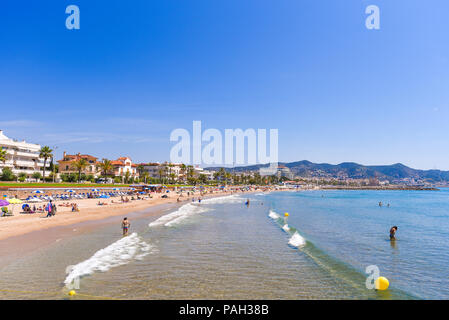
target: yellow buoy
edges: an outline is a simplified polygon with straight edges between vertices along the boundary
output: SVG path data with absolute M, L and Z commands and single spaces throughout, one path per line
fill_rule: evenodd
M 387 278 L 383 277 L 378 277 L 375 282 L 375 288 L 378 290 L 387 290 L 389 286 L 389 280 Z
M 284 216 L 287 217 L 290 215 L 287 213 L 285 213 Z
M 75 290 L 71 290 L 71 292 L 70 290 L 68 294 L 71 296 L 72 296 L 76 295 L 76 291 Z

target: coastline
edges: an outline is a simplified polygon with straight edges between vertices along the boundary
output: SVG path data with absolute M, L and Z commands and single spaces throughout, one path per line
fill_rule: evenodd
M 177 202 L 178 195 L 171 195 L 167 198 L 161 198 L 162 194 L 154 194 L 152 199 L 136 200 L 132 200 L 128 203 L 112 203 L 113 199 L 101 200 L 108 205 L 97 205 L 99 199 L 93 199 L 71 200 L 70 203 L 76 203 L 81 210 L 78 212 L 72 212 L 70 207 L 61 207 L 58 201 L 58 210 L 55 216 L 46 219 L 46 213 L 24 214 L 19 214 L 17 207 L 14 216 L 10 217 L 2 217 L 0 220 L 0 242 L 9 238 L 25 235 L 34 232 L 48 230 L 53 228 L 74 225 L 80 223 L 92 221 L 104 220 L 112 217 L 123 216 L 127 214 L 138 212 L 142 212 L 150 208 L 167 204 L 181 205 L 189 202 L 191 198 L 200 196 L 199 192 L 188 197 L 184 196 L 180 197 L 181 201 Z M 231 195 L 237 193 L 228 191 L 220 191 L 212 193 L 200 195 L 202 199 Z M 247 194 L 257 192 L 257 190 L 252 191 L 240 192 L 236 194 Z

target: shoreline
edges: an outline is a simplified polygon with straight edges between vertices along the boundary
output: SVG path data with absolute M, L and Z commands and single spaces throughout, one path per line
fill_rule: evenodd
M 76 203 L 81 210 L 78 212 L 72 212 L 70 207 L 62 207 L 60 202 L 55 202 L 58 206 L 56 215 L 46 219 L 46 213 L 22 214 L 17 212 L 21 209 L 15 208 L 13 217 L 0 217 L 0 242 L 9 238 L 21 236 L 34 232 L 41 231 L 47 231 L 53 228 L 60 227 L 65 227 L 85 222 L 98 221 L 127 214 L 143 212 L 151 208 L 170 204 L 181 205 L 188 203 L 192 197 L 205 199 L 236 194 L 248 194 L 260 191 L 255 189 L 254 191 L 238 192 L 222 191 L 200 195 L 199 192 L 189 196 L 180 196 L 181 202 L 176 201 L 179 195 L 169 195 L 169 198 L 161 198 L 162 194 L 154 194 L 152 199 L 147 198 L 143 200 L 132 200 L 128 203 L 111 202 L 115 199 L 92 199 L 70 200 L 69 203 Z M 97 205 L 99 200 L 108 205 Z

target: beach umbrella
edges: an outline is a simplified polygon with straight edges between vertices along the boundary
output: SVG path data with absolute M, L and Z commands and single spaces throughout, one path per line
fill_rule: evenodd
M 46 193 L 44 191 L 40 190 L 36 190 L 31 193 L 39 194 L 44 193 Z
M 12 213 L 14 212 L 15 204 L 19 204 L 23 203 L 23 201 L 19 199 L 15 198 L 11 198 L 13 199 L 9 199 L 8 202 L 13 205 Z
M 0 207 L 8 206 L 10 204 L 9 201 L 5 200 L 0 200 Z
M 101 190 L 98 189 L 93 189 L 90 191 L 97 192 Z
M 113 190 L 117 191 L 121 189 L 119 188 L 113 188 L 112 190 Z
M 42 202 L 42 200 L 38 198 L 34 197 L 35 198 L 31 198 L 27 200 L 27 202 L 34 203 Z
M 23 203 L 23 201 L 19 199 L 15 198 L 12 198 L 7 201 L 11 204 L 19 204 Z

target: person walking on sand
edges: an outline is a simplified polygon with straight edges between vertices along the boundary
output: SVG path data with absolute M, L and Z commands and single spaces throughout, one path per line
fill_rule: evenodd
M 50 201 L 47 205 L 45 209 L 46 209 L 47 213 L 47 216 L 45 217 L 51 217 L 52 215 L 52 204 L 51 199 Z
M 398 228 L 397 226 L 393 226 L 390 230 L 390 240 L 396 240 L 395 235 Z
M 128 231 L 130 226 L 129 220 L 128 222 L 127 217 L 125 217 L 122 222 L 122 224 L 123 236 L 127 236 L 128 235 Z

